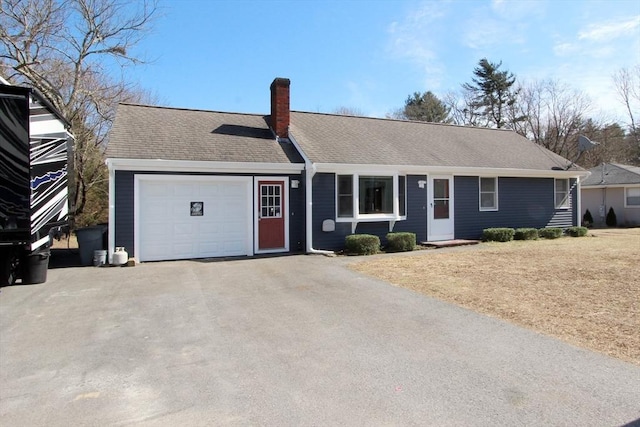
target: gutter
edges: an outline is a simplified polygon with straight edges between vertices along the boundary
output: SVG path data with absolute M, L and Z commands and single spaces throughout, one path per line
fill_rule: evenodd
M 306 227 L 305 234 L 305 248 L 307 254 L 335 255 L 334 251 L 314 249 L 312 245 L 313 240 L 312 211 L 313 200 L 312 193 L 312 180 L 317 171 L 315 163 L 314 165 L 303 151 L 289 130 L 288 134 L 288 138 L 302 157 L 305 163 L 305 196 L 306 200 L 305 215 L 305 223 Z

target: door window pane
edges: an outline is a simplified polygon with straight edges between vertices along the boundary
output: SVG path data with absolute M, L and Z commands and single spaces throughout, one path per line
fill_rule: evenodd
M 280 194 L 281 190 L 281 186 L 278 184 L 261 184 L 260 188 L 261 200 L 261 207 L 260 212 L 262 218 L 277 218 L 281 217 L 282 199 Z
M 434 219 L 449 219 L 449 200 L 445 199 L 441 199 L 439 200 L 434 200 Z
M 434 189 L 434 199 L 449 199 L 449 179 L 434 179 L 433 183 Z

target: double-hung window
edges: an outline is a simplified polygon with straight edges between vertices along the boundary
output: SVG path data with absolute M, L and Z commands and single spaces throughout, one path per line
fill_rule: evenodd
M 570 207 L 569 202 L 569 179 L 555 179 L 555 207 L 558 209 L 565 209 Z
M 479 211 L 498 211 L 498 179 L 495 177 L 486 178 L 484 177 L 479 177 Z
M 626 187 L 625 190 L 625 207 L 636 207 L 640 208 L 640 187 Z
M 337 218 L 364 220 L 368 218 L 373 219 L 397 219 L 406 215 L 406 176 L 389 175 L 337 175 L 336 182 L 337 204 Z

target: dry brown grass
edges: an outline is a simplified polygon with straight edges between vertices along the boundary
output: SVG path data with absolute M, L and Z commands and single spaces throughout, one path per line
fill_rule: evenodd
M 640 365 L 640 228 L 632 229 L 596 230 L 589 233 L 589 237 L 502 243 L 485 243 L 467 250 L 442 252 L 428 251 L 412 256 L 382 256 L 370 261 L 358 262 L 351 268 L 400 286 L 469 308 L 488 315 L 498 317 L 551 336 Z

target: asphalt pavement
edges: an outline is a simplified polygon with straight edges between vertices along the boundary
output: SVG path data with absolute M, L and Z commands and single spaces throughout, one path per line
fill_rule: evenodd
M 351 259 L 299 255 L 295 256 L 219 261 L 184 261 L 149 263 L 127 268 L 70 267 L 49 270 L 46 284 L 0 288 L 0 426 L 206 426 L 215 425 L 332 426 L 427 425 L 450 426 L 542 425 L 619 426 L 640 420 L 640 367 L 590 351 L 355 273 L 345 266 Z

